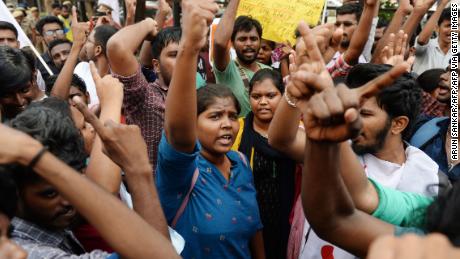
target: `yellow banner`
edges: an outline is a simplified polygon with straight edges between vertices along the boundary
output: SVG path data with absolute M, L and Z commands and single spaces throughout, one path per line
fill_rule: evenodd
M 311 25 L 317 25 L 320 19 L 325 0 L 241 0 L 238 8 L 237 16 L 244 15 L 251 16 L 259 21 L 263 28 L 263 38 L 277 42 L 284 42 L 289 41 L 294 44 L 295 40 L 294 32 L 299 22 L 303 20 Z

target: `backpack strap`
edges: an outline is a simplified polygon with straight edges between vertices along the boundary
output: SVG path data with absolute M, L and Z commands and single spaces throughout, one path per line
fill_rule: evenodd
M 189 200 L 192 191 L 198 179 L 199 175 L 199 171 L 198 167 L 197 167 L 194 172 L 192 179 L 190 188 L 180 206 L 171 224 L 172 229 L 173 227 L 174 229 L 179 219 L 183 213 L 184 212 Z M 248 165 L 245 155 L 238 151 L 236 151 L 246 167 Z
M 198 167 L 197 167 L 194 172 L 192 179 L 190 188 L 180 206 L 171 224 L 171 228 L 175 228 L 177 222 L 183 213 L 187 205 L 192 191 L 197 181 L 199 175 L 199 171 Z
M 436 135 L 439 131 L 440 128 L 437 124 L 442 121 L 449 119 L 448 117 L 438 117 L 430 120 L 424 123 L 414 134 L 410 140 L 410 144 L 415 147 L 420 148 Z

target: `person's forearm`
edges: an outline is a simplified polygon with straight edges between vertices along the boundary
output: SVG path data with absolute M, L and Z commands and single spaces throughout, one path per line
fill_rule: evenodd
M 166 101 L 165 119 L 165 123 L 164 127 L 167 140 L 175 148 L 183 152 L 192 152 L 195 146 L 196 138 L 197 137 L 196 130 L 197 106 L 196 101 L 196 89 L 195 85 L 196 79 L 196 69 L 190 69 L 197 67 L 197 58 L 199 53 L 199 49 L 193 49 L 186 41 L 182 41 L 179 45 L 179 49 L 176 60 L 176 65 L 173 74 Z
M 289 67 L 289 61 L 287 57 L 280 60 L 280 69 L 282 77 L 283 78 L 284 78 L 290 74 Z
M 131 15 L 127 15 L 125 23 L 125 27 L 128 26 L 129 26 L 135 23 L 135 16 Z
M 121 180 L 121 169 L 108 157 L 103 153 L 103 145 L 101 139 L 96 135 L 93 146 L 90 158 L 89 164 L 86 170 L 86 175 L 92 180 L 106 190 L 111 193 L 116 195 L 119 191 Z M 111 104 L 102 104 L 101 111 L 100 120 L 103 121 L 111 120 L 117 122 L 120 120 L 121 114 L 121 102 L 115 105 Z M 112 100 L 113 102 L 116 100 Z
M 72 46 L 70 53 L 64 65 L 55 82 L 50 95 L 67 101 L 69 96 L 70 88 L 74 71 L 78 61 L 79 54 L 83 46 L 83 43 L 79 43 L 75 42 Z
M 137 51 L 139 47 L 147 36 L 154 30 L 155 25 L 153 19 L 147 19 L 138 23 L 125 27 L 112 36 L 108 42 L 107 49 L 109 53 L 109 58 L 110 56 L 114 57 L 122 54 L 131 56 Z
M 252 238 L 250 242 L 250 245 L 252 258 L 257 259 L 265 259 L 265 252 L 264 245 L 262 229 L 256 232 L 256 233 Z
M 157 25 L 160 31 L 163 28 L 167 18 L 168 13 L 163 12 L 161 9 L 160 9 L 156 15 L 155 18 L 156 23 L 157 21 Z
M 360 257 L 365 257 L 368 248 L 371 242 L 379 236 L 386 235 L 394 233 L 394 227 L 371 216 L 355 208 L 354 204 L 342 179 L 339 171 L 343 169 L 341 166 L 337 166 L 337 162 L 341 157 L 340 143 L 332 143 L 311 141 L 307 140 L 306 146 L 304 167 L 302 178 L 302 202 L 306 218 L 309 222 L 315 232 L 319 237 L 340 247 Z
M 145 40 L 142 45 L 139 56 L 140 62 L 143 67 L 153 68 L 151 67 L 153 67 L 152 58 L 153 60 L 152 51 L 152 43 L 149 41 L 147 41 Z
M 379 8 L 379 0 L 373 5 L 365 5 L 364 10 L 361 17 L 357 28 L 353 35 L 352 39 L 351 39 L 349 48 L 346 51 L 344 55 L 344 59 L 347 64 L 353 65 L 358 63 L 360 55 L 361 55 L 368 39 L 369 34 L 372 26 L 372 21 L 374 16 L 375 10 Z
M 130 10 L 132 9 L 128 7 L 126 9 L 127 11 L 125 23 L 125 27 L 128 26 L 133 25 L 135 22 L 135 13 L 132 13 Z
M 291 107 L 283 97 L 278 105 L 277 109 L 271 122 L 268 133 L 268 140 L 270 145 L 276 149 L 281 151 L 285 153 L 295 160 L 300 163 L 303 161 L 304 148 L 299 148 L 296 153 L 293 149 L 295 147 L 296 137 L 298 133 L 299 129 L 299 125 L 301 114 L 300 110 L 296 108 Z M 302 145 L 305 143 L 303 141 Z
M 408 11 L 404 9 L 400 6 L 396 11 L 393 17 L 382 38 L 378 42 L 373 54 L 371 62 L 377 64 L 381 64 L 380 56 L 383 49 L 387 44 L 389 37 L 390 33 L 396 34 L 398 30 L 400 30 L 402 24 L 405 16 L 409 15 Z
M 359 161 L 357 155 L 353 151 L 350 143 L 348 141 L 340 143 L 340 173 L 347 189 L 351 196 L 356 208 L 371 215 L 375 211 L 378 206 L 379 199 L 375 189 L 368 179 L 364 170 L 364 168 Z
M 168 227 L 159 199 L 152 174 L 151 166 L 148 163 L 144 168 L 136 169 L 138 172 L 126 171 L 126 180 L 131 192 L 134 210 L 148 223 L 165 237 L 169 240 L 170 239 Z
M 230 40 L 234 25 L 236 15 L 240 0 L 230 0 L 230 1 L 215 31 L 214 38 L 214 44 L 222 48 L 226 48 L 229 41 Z
M 372 21 L 372 24 L 370 32 L 366 43 L 364 47 L 363 52 L 362 54 L 366 61 L 366 62 L 370 62 L 370 61 L 372 57 L 371 55 L 372 47 L 375 41 L 376 26 L 377 26 L 379 18 L 378 17 L 374 17 Z M 376 9 L 377 11 L 379 10 L 377 9 Z
M 340 169 L 337 162 L 340 160 L 340 147 L 338 143 L 330 143 L 311 141 L 307 139 L 306 142 L 304 166 L 302 178 L 302 200 L 306 217 L 311 225 L 315 228 L 315 231 L 320 230 L 325 233 L 329 232 L 342 217 L 346 217 L 352 214 L 355 209 L 351 198 L 339 173 Z
M 228 65 L 230 61 L 230 57 L 229 53 L 228 44 L 231 38 L 235 20 L 235 18 L 240 0 L 231 0 L 226 9 L 224 14 L 219 23 L 215 31 L 214 35 L 214 44 L 213 55 L 215 68 L 220 71 L 224 71 Z
M 442 12 L 445 6 L 446 5 L 440 3 L 437 7 L 436 11 L 434 12 L 428 21 L 425 25 L 419 36 L 417 40 L 418 44 L 423 45 L 427 44 L 432 34 L 435 29 Z
M 65 164 L 51 154 L 47 152 L 42 157 L 33 169 L 38 174 L 55 187 L 61 195 L 71 203 L 85 219 L 98 230 L 101 235 L 115 251 L 125 258 L 178 258 L 170 243 L 160 234 L 156 230 L 152 228 L 134 212 L 130 210 L 117 199 Z
M 407 38 L 408 40 L 411 39 L 412 36 L 420 22 L 425 14 L 425 10 L 415 9 L 414 10 L 408 18 L 406 22 L 404 24 L 402 28 L 403 31 L 407 34 Z

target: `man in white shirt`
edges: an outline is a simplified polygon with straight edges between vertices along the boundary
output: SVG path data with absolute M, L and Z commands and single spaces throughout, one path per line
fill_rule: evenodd
M 447 0 L 442 0 L 439 4 L 436 10 L 426 24 L 416 41 L 415 48 L 415 61 L 413 67 L 413 71 L 420 75 L 425 71 L 430 69 L 439 68 L 443 69 L 449 65 L 449 61 L 452 55 L 451 47 L 451 7 L 443 9 L 449 1 Z M 438 37 L 433 39 L 429 39 L 436 28 L 437 30 Z
M 351 142 L 352 148 L 357 155 L 368 177 L 385 186 L 399 190 L 433 196 L 437 195 L 437 185 L 448 180 L 440 171 L 438 165 L 422 151 L 404 142 L 403 138 L 409 134 L 419 112 L 420 107 L 421 91 L 417 83 L 409 74 L 402 76 L 390 86 L 380 91 L 378 95 L 365 101 L 360 111 L 363 125 L 361 134 Z M 307 221 L 305 221 L 301 251 L 299 258 L 305 259 L 310 258 L 318 258 L 329 255 L 339 259 L 355 258 L 355 256 L 320 239 L 311 229 Z M 351 69 L 346 84 L 351 88 L 356 88 L 379 76 L 389 70 L 389 66 L 370 64 L 360 64 Z

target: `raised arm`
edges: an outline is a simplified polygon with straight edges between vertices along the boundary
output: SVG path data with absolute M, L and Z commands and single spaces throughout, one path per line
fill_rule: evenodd
M 155 20 L 159 29 L 163 28 L 166 20 L 171 13 L 172 13 L 172 9 L 166 1 L 167 0 L 159 0 L 158 3 L 158 8 L 157 12 L 155 16 Z
M 359 256 L 365 256 L 370 243 L 380 235 L 389 234 L 393 234 L 394 227 L 356 209 L 355 206 L 339 173 L 339 168 L 335 163 L 341 158 L 341 154 L 339 144 L 335 143 L 319 142 L 306 140 L 309 142 L 306 146 L 304 168 L 302 178 L 302 199 L 305 215 L 310 224 L 319 237 Z
M 142 45 L 139 56 L 140 62 L 143 67 L 147 67 L 149 68 L 153 67 L 152 61 L 153 57 L 152 52 L 152 42 L 150 41 L 145 40 L 142 44 Z M 157 23 L 157 27 L 160 31 L 164 26 L 164 24 L 167 18 L 170 14 L 172 12 L 171 8 L 168 3 L 164 0 L 159 0 L 159 5 L 156 16 L 155 15 L 155 20 Z
M 279 103 L 277 109 L 271 122 L 268 133 L 268 140 L 270 145 L 276 149 L 286 154 L 299 163 L 303 162 L 305 146 L 305 133 L 303 129 L 298 126 L 301 118 L 301 113 L 290 98 L 291 94 L 290 90 L 294 86 L 288 87 L 293 83 L 289 80 L 283 97 Z M 289 64 L 290 75 L 296 71 L 295 57 L 295 53 L 291 53 L 289 56 Z
M 357 209 L 348 190 L 355 188 L 345 185 L 351 183 L 345 180 L 343 162 L 350 160 L 357 161 L 347 143 L 339 144 L 359 134 L 361 123 L 358 110 L 363 98 L 368 98 L 374 95 L 383 87 L 405 71 L 407 65 L 395 67 L 392 71 L 360 88 L 351 90 L 344 86 L 335 87 L 331 84 L 324 83 L 314 71 L 304 71 L 303 79 L 306 83 L 303 88 L 315 89 L 317 93 L 310 98 L 309 95 L 297 95 L 299 107 L 302 107 L 304 124 L 306 128 L 305 160 L 302 181 L 302 200 L 306 217 L 318 236 L 359 256 L 365 256 L 371 242 L 380 235 L 393 234 L 394 227 L 371 216 Z M 375 188 L 367 183 L 361 167 L 355 163 L 356 168 L 361 170 L 360 177 L 355 179 L 355 186 L 370 186 L 369 206 L 368 213 L 372 213 L 379 207 L 379 197 Z M 300 84 L 296 84 L 298 90 L 302 90 Z M 359 173 L 348 171 L 348 173 Z
M 303 159 L 305 147 L 305 133 L 303 129 L 298 126 L 301 118 L 301 114 L 299 110 L 289 105 L 285 99 L 283 98 L 278 105 L 277 109 L 269 127 L 268 138 L 269 144 L 274 148 L 284 153 L 299 163 L 303 162 Z
M 69 96 L 70 87 L 73 75 L 73 72 L 77 64 L 78 60 L 79 54 L 84 45 L 86 41 L 86 36 L 89 31 L 89 25 L 86 23 L 79 23 L 77 19 L 76 7 L 72 7 L 72 24 L 71 29 L 73 33 L 73 42 L 71 50 L 67 59 L 63 67 L 56 80 L 51 92 L 51 96 L 57 97 L 63 100 L 67 100 Z
M 107 44 L 107 53 L 111 70 L 116 74 L 123 76 L 129 76 L 135 74 L 139 67 L 135 54 L 146 37 L 156 35 L 157 30 L 155 20 L 148 18 L 140 22 L 123 28 L 111 37 Z
M 177 56 L 175 68 L 172 77 L 166 100 L 165 122 L 164 127 L 167 140 L 177 150 L 190 153 L 195 147 L 197 135 L 196 131 L 197 109 L 197 102 L 195 81 L 196 77 L 197 59 L 200 49 L 205 45 L 208 27 L 218 9 L 217 5 L 211 0 L 195 0 L 182 0 L 182 7 L 183 14 L 182 19 L 182 35 Z
M 430 39 L 432 34 L 436 27 L 439 19 L 443 10 L 449 2 L 449 0 L 442 0 L 438 5 L 436 10 L 425 25 L 418 38 L 417 41 L 419 45 L 426 45 Z
M 125 26 L 127 26 L 131 25 L 135 23 L 136 3 L 136 0 L 125 0 L 126 14 Z
M 234 25 L 236 15 L 240 0 L 231 0 L 228 5 L 216 29 L 214 39 L 214 46 L 213 52 L 214 64 L 219 71 L 224 71 L 229 63 L 230 61 L 230 56 L 228 46 L 232 33 Z
M 349 47 L 344 54 L 344 59 L 347 64 L 353 65 L 357 64 L 359 60 L 359 56 L 362 54 L 367 41 L 368 41 L 368 36 L 371 30 L 372 25 L 372 21 L 374 17 L 375 12 L 378 12 L 379 6 L 379 0 L 365 0 L 364 3 L 364 8 L 357 28 L 353 34 Z
M 45 152 L 33 167 L 35 172 L 55 187 L 63 197 L 71 203 L 99 232 L 106 241 L 124 258 L 179 258 L 170 243 L 157 231 L 151 227 L 134 212 L 129 209 L 116 198 L 102 189 L 85 177 L 72 169 L 49 152 Z M 0 124 L 1 135 L 0 140 L 0 163 L 19 163 L 24 166 L 28 166 L 34 158 L 43 147 L 38 141 L 23 133 Z
M 270 145 L 286 154 L 299 163 L 303 162 L 305 146 L 305 131 L 299 125 L 301 114 L 300 110 L 293 106 L 295 99 L 292 99 L 294 87 L 290 85 L 295 83 L 290 79 L 286 86 L 284 98 L 280 102 L 273 118 L 270 124 L 268 137 Z M 324 68 L 324 62 L 314 62 L 310 57 L 309 53 L 314 47 L 312 44 L 316 45 L 322 57 L 329 59 L 335 52 L 341 40 L 342 34 L 341 30 L 334 31 L 331 24 L 316 26 L 310 33 L 303 30 L 304 26 L 300 26 L 299 29 L 303 39 L 298 41 L 295 52 L 289 55 L 289 72 L 292 77 L 295 77 L 294 73 L 297 71 L 297 66 L 301 66 L 304 64 L 309 64 L 313 67 Z M 305 37 L 311 37 L 315 40 L 304 42 Z M 324 76 L 329 77 L 326 72 Z M 287 100 L 292 103 L 290 105 Z
M 377 44 L 372 57 L 371 63 L 381 64 L 382 62 L 380 56 L 382 50 L 387 44 L 387 42 L 391 33 L 396 34 L 399 29 L 401 28 L 404 18 L 412 12 L 413 8 L 410 4 L 409 0 L 400 0 L 398 8 L 395 12 L 393 17 L 383 36 Z
M 90 161 L 86 170 L 86 174 L 89 178 L 109 192 L 115 195 L 118 194 L 121 181 L 121 170 L 114 162 L 103 153 L 103 147 L 99 134 L 94 141 L 90 157 Z M 103 121 L 110 120 L 115 121 L 119 121 L 121 117 L 121 112 L 123 96 L 123 85 L 116 79 L 109 75 L 107 75 L 103 78 L 100 77 L 93 62 L 91 60 L 90 65 L 91 73 L 96 86 L 97 93 L 99 98 L 101 111 L 100 118 Z
M 407 35 L 410 40 L 412 36 L 423 17 L 428 11 L 431 7 L 434 4 L 435 0 L 415 0 L 414 3 L 414 8 L 411 14 L 408 18 L 404 24 L 402 28 Z
M 115 163 L 122 167 L 126 175 L 126 180 L 130 188 L 134 206 L 134 210 L 145 220 L 165 237 L 169 240 L 169 234 L 166 222 L 154 183 L 153 177 L 151 173 L 152 169 L 148 159 L 147 151 L 147 147 L 140 134 L 140 129 L 136 126 L 124 126 L 113 122 L 113 120 L 100 120 L 92 113 L 88 109 L 82 102 L 78 102 L 77 107 L 84 115 L 86 120 L 91 123 L 97 132 L 104 149 L 111 160 L 110 162 L 115 165 Z M 116 172 L 104 172 L 109 175 L 115 173 L 120 174 L 119 168 Z M 105 127 L 101 121 L 107 121 Z M 121 87 L 116 91 L 120 91 Z

